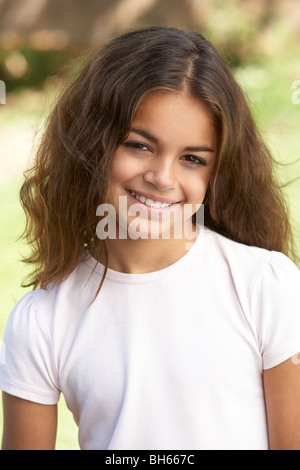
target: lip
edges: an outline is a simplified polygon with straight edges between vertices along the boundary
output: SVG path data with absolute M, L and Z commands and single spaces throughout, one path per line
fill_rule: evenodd
M 169 206 L 162 208 L 157 208 L 148 206 L 137 199 L 130 193 L 128 189 L 126 189 L 129 199 L 132 203 L 140 205 L 143 209 L 150 213 L 150 212 L 157 213 L 161 213 L 172 210 L 182 201 L 174 201 L 167 198 L 159 198 L 156 196 L 152 195 L 152 194 L 139 191 L 131 190 L 133 191 L 139 195 L 151 199 L 155 202 L 156 201 L 164 202 L 170 204 Z
M 155 202 L 159 202 L 166 203 L 171 205 L 176 204 L 181 202 L 183 201 L 173 200 L 161 196 L 157 196 L 153 194 L 148 193 L 130 188 L 126 188 L 127 193 L 134 199 L 135 199 L 134 196 L 131 195 L 129 191 L 133 191 L 134 192 L 140 196 L 144 196 L 147 200 L 147 198 L 152 200 Z M 139 201 L 137 200 L 137 202 L 141 202 Z

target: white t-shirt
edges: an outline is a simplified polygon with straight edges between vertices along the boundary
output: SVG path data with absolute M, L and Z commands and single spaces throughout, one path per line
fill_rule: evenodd
M 18 302 L 9 318 L 4 339 L 6 363 L 0 366 L 0 387 L 9 394 L 43 404 L 56 404 L 62 392 L 79 428 L 79 444 L 82 449 L 150 450 L 215 449 L 269 449 L 262 378 L 262 370 L 271 368 L 300 352 L 300 303 L 299 299 L 300 271 L 284 254 L 238 244 L 207 229 L 201 229 L 197 240 L 189 251 L 177 262 L 159 271 L 141 274 L 120 273 L 109 269 L 103 287 L 95 301 L 91 303 L 104 269 L 101 265 L 91 258 L 79 266 L 67 280 L 52 290 L 38 290 L 28 293 Z

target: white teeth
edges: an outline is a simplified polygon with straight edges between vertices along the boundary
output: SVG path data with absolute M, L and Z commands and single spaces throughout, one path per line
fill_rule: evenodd
M 166 203 L 158 201 L 153 201 L 153 200 L 149 198 L 145 198 L 144 196 L 140 196 L 133 191 L 129 190 L 130 194 L 132 194 L 136 199 L 140 201 L 146 205 L 150 207 L 157 208 L 155 209 L 164 208 L 170 206 L 171 204 Z
M 148 206 L 152 206 L 154 205 L 154 201 L 152 199 L 148 198 L 145 200 L 145 204 Z M 137 196 L 136 194 L 136 198 L 141 199 Z

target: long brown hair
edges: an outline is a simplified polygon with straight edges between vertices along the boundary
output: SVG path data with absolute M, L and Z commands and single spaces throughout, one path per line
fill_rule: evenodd
M 273 174 L 273 160 L 256 127 L 244 95 L 229 68 L 217 51 L 203 36 L 195 32 L 186 32 L 172 28 L 153 27 L 127 33 L 113 40 L 103 47 L 89 55 L 63 92 L 49 117 L 44 135 L 37 153 L 33 168 L 28 171 L 20 192 L 22 205 L 27 216 L 27 224 L 24 234 L 32 248 L 31 254 L 24 260 L 35 268 L 27 285 L 45 288 L 50 284 L 54 285 L 64 280 L 89 253 L 94 248 L 103 244 L 94 234 L 97 222 L 96 209 L 104 201 L 109 179 L 110 163 L 115 150 L 126 137 L 139 104 L 146 94 L 155 89 L 185 90 L 205 103 L 213 114 L 219 142 L 216 168 L 205 198 L 205 225 L 231 239 L 245 244 L 283 252 L 292 257 L 292 233 L 283 196 Z

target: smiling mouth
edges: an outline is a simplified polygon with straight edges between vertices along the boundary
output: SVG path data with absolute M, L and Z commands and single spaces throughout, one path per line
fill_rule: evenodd
M 130 195 L 134 197 L 134 198 L 148 207 L 150 207 L 156 209 L 161 209 L 165 208 L 170 207 L 178 203 L 179 202 L 171 202 L 169 203 L 156 200 L 155 201 L 152 199 L 139 194 L 132 190 L 127 189 Z

